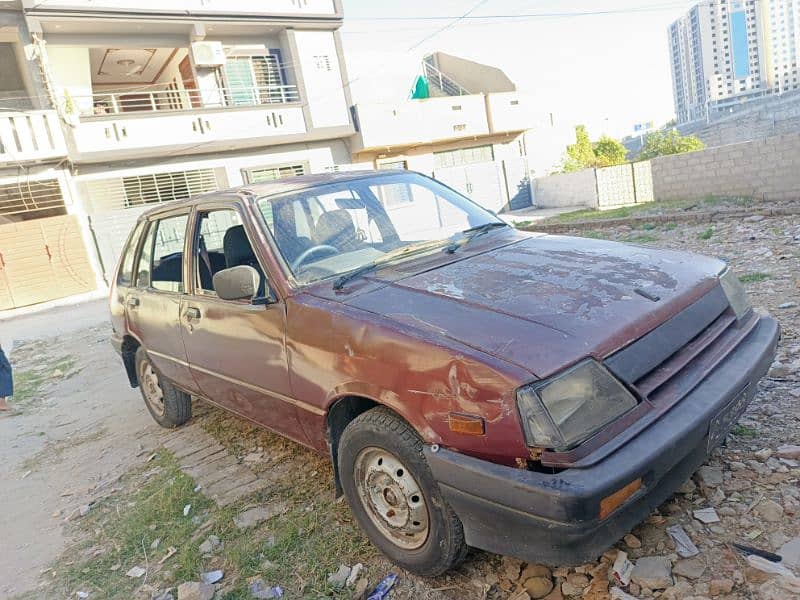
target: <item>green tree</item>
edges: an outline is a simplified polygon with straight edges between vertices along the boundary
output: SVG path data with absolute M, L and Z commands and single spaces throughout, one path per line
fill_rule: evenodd
M 626 161 L 627 149 L 618 141 L 605 135 L 596 142 L 592 143 L 585 125 L 579 125 L 575 127 L 576 135 L 576 143 L 568 145 L 566 151 L 566 157 L 563 164 L 563 172 L 570 172 L 593 167 L 603 167 L 621 164 Z
M 594 159 L 594 153 L 587 129 L 584 125 L 579 125 L 575 127 L 576 135 L 576 143 L 567 146 L 566 152 L 567 156 L 564 162 L 563 169 L 566 173 L 579 170 L 592 166 Z
M 594 166 L 599 167 L 604 167 L 622 164 L 626 162 L 627 150 L 621 142 L 608 136 L 604 135 L 593 145 L 594 161 Z
M 648 160 L 660 156 L 678 154 L 701 150 L 705 148 L 705 144 L 695 136 L 683 136 L 675 129 L 667 131 L 657 131 L 649 134 L 646 138 L 641 152 L 638 158 L 641 160 Z

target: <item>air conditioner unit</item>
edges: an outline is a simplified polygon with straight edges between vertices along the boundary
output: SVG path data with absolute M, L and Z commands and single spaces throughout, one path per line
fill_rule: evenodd
M 196 42 L 191 44 L 194 64 L 197 67 L 215 67 L 224 65 L 226 62 L 226 56 L 221 42 L 206 41 Z

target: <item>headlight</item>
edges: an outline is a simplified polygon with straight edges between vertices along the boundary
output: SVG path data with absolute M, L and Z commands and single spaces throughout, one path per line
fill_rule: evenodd
M 731 307 L 738 319 L 740 319 L 749 312 L 751 306 L 745 290 L 738 278 L 730 267 L 726 267 L 719 276 L 720 283 Z
M 572 448 L 590 437 L 601 428 L 635 407 L 638 401 L 628 390 L 601 365 L 591 359 L 585 361 L 547 381 L 524 386 L 517 391 L 517 402 L 528 445 L 549 448 L 562 451 Z

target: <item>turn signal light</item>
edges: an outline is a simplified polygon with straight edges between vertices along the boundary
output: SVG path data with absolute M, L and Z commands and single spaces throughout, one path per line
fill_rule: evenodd
M 642 484 L 642 479 L 638 478 L 618 490 L 610 495 L 602 499 L 600 503 L 600 518 L 604 519 L 608 516 L 641 488 Z
M 485 423 L 483 418 L 478 416 L 455 413 L 449 413 L 449 426 L 450 430 L 456 433 L 481 436 L 485 434 Z

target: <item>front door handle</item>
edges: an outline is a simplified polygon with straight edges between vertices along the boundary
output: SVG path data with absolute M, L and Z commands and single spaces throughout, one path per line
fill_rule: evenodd
M 201 317 L 201 313 L 199 309 L 195 307 L 189 307 L 186 311 L 186 316 L 187 320 L 199 320 Z
M 127 303 L 128 307 L 133 308 L 137 308 L 140 304 L 140 300 L 136 297 L 131 296 L 127 298 Z

